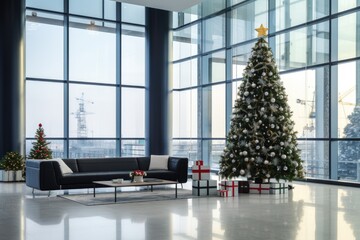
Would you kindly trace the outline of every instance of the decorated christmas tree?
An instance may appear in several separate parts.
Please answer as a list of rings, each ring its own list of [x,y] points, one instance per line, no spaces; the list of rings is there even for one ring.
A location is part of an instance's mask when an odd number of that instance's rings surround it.
[[[250,179],[262,179],[271,178],[291,180],[303,177],[303,170],[302,163],[297,146],[296,133],[293,129],[295,123],[291,120],[292,114],[287,103],[287,95],[281,82],[272,52],[265,38],[267,29],[262,25],[257,29],[259,38],[252,50],[251,55],[243,74],[243,81],[240,86],[235,104],[231,121],[230,129],[227,136],[227,143],[220,160],[220,176],[224,178],[246,177]]]
[[[340,151],[338,168],[339,170],[338,177],[343,178],[349,178],[356,179],[358,178],[357,173],[357,164],[360,159],[360,142],[356,141],[348,141],[344,142],[342,140],[339,144]],[[344,132],[345,138],[358,138],[360,131],[360,106],[355,106],[353,112],[348,116],[349,122],[345,128],[344,127]]]
[[[50,143],[51,142],[47,142],[45,138],[44,130],[41,123],[38,125],[39,127],[36,131],[36,136],[35,134],[36,142],[31,143],[33,144],[33,148],[30,151],[30,153],[28,157],[30,159],[51,159],[52,157],[52,152],[48,146]]]

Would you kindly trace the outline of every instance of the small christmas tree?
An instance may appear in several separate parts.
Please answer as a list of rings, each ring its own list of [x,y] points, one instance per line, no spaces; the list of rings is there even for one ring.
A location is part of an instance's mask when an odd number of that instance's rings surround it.
[[[291,119],[292,114],[287,103],[287,96],[284,88],[280,80],[276,64],[271,51],[265,38],[267,29],[261,25],[257,30],[260,37],[253,48],[251,56],[244,71],[242,84],[240,85],[238,94],[233,111],[230,128],[227,138],[227,144],[221,157],[220,164],[220,176],[224,178],[230,178],[242,176],[251,179],[258,178],[262,179],[271,178],[292,180],[296,177],[300,178],[303,177],[303,169],[297,146],[296,133],[293,129],[294,123]]]
[[[50,143],[51,142],[47,142],[45,138],[44,129],[43,130],[42,125],[41,122],[38,126],[40,127],[36,130],[36,136],[35,134],[36,142],[31,143],[33,144],[33,148],[30,150],[29,159],[51,159],[52,157],[52,152],[48,146]]]

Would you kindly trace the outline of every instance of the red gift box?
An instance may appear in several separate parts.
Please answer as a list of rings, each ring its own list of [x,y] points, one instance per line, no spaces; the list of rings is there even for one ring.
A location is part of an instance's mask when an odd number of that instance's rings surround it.
[[[270,185],[269,183],[265,184],[259,184],[251,183],[249,189],[250,189],[250,193],[267,194],[271,193],[270,192]]]
[[[195,165],[198,166],[203,166],[203,160],[197,160],[196,162],[195,160]]]

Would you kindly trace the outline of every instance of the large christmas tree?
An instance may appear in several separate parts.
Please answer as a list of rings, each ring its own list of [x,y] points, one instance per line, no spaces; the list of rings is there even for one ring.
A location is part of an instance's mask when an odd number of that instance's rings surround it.
[[[262,25],[257,29],[259,38],[252,50],[251,55],[243,74],[243,81],[239,88],[238,94],[233,111],[230,128],[227,138],[227,143],[220,161],[220,170],[219,174],[224,178],[232,178],[242,176],[251,179],[257,178],[262,179],[271,178],[292,180],[303,177],[303,170],[302,163],[297,146],[296,133],[293,129],[295,123],[291,120],[292,114],[287,103],[287,95],[281,82],[272,52],[265,38],[267,29]]]
[[[44,130],[41,123],[38,125],[39,127],[36,131],[36,136],[35,134],[36,142],[31,143],[33,144],[33,148],[30,151],[30,153],[28,157],[30,159],[51,159],[52,157],[52,152],[48,146],[50,143],[51,142],[47,142],[45,138]]]

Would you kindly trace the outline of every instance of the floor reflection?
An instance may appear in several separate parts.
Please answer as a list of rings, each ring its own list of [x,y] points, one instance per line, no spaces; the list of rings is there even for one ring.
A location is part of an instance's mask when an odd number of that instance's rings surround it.
[[[33,198],[30,190],[22,184],[6,184],[0,183],[0,223],[1,239],[34,240],[50,239],[54,240],[61,239],[71,240],[84,239],[224,239],[296,239],[300,240],[307,239],[360,239],[360,220],[359,216],[360,198],[360,189],[356,188],[343,187],[297,182],[294,190],[287,195],[267,195],[245,194],[237,198],[223,198],[217,197],[149,202],[105,205],[97,206],[86,206],[64,199],[56,197],[57,192],[48,197],[46,192],[39,193]]]

